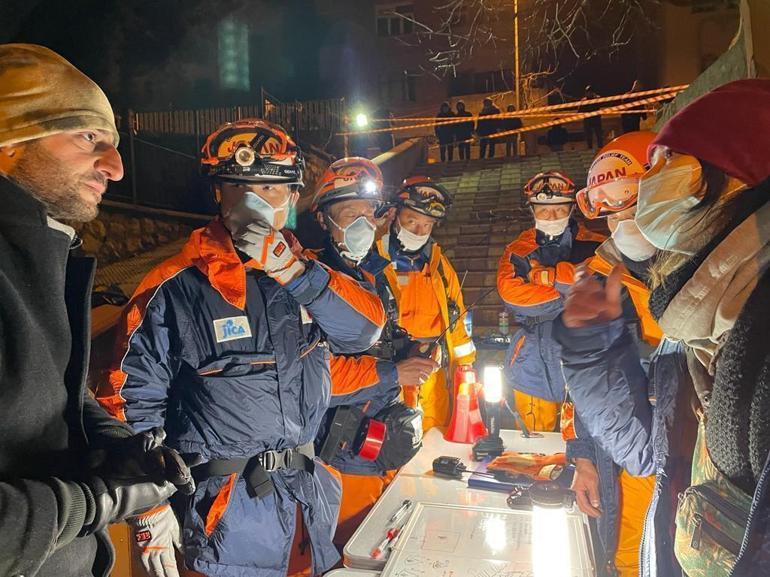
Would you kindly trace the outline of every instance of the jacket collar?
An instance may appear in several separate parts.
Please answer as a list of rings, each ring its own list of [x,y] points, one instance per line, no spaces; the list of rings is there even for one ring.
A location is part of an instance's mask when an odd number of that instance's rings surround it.
[[[207,278],[212,287],[230,304],[242,310],[246,307],[246,271],[250,268],[256,269],[260,268],[253,259],[243,262],[234,246],[229,232],[218,217],[208,223],[206,227],[194,231],[182,251],[188,261],[195,265]]]
[[[3,208],[0,212],[0,223],[29,226],[48,226],[45,206],[17,184],[5,176],[0,175],[0,204]]]

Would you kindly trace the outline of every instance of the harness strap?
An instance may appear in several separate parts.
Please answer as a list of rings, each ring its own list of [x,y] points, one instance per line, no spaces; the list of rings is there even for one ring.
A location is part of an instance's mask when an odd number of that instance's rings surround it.
[[[248,458],[214,459],[198,466],[193,469],[193,477],[198,482],[214,476],[225,476],[235,473],[244,477],[247,483],[247,490],[252,498],[259,498],[267,495],[274,490],[271,474],[277,471],[285,469],[301,470],[312,474],[315,466],[313,459],[315,457],[314,444],[310,442],[295,448],[289,448],[281,450],[268,450]]]

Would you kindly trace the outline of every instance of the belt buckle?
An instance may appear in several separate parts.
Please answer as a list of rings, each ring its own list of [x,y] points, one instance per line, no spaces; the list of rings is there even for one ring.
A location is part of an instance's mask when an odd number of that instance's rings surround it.
[[[272,472],[276,471],[279,467],[279,461],[283,461],[282,456],[278,451],[274,450],[267,450],[259,455],[259,459],[260,463],[264,470],[268,472]]]

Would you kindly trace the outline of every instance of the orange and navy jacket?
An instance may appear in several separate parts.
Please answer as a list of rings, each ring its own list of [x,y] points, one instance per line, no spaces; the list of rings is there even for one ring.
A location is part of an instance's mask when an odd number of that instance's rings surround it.
[[[639,328],[640,338],[652,347],[657,347],[662,337],[662,331],[649,310],[649,298],[650,290],[646,284],[630,273],[622,263],[622,258],[610,238],[597,249],[596,255],[587,263],[589,270],[606,277],[610,273],[614,266],[619,266],[623,267],[622,283],[625,288],[632,303],[639,321]]]
[[[363,354],[331,354],[330,366],[332,383],[330,406],[355,405],[359,406],[367,416],[374,416],[399,397],[400,390],[395,363],[392,359],[379,358],[370,351]],[[358,267],[352,268],[344,261],[327,237],[323,248],[315,253],[315,257],[331,269],[342,272],[364,284],[371,290],[377,293],[385,309],[388,310],[390,296],[383,278],[383,270],[390,263],[372,251]],[[372,461],[366,461],[355,455],[349,450],[342,450],[330,464],[336,469],[344,473],[357,474],[381,475],[385,473]],[[330,410],[326,420],[319,432],[319,442],[324,439],[334,412]],[[387,319],[387,324],[394,319]]]
[[[247,458],[263,452],[296,447],[313,441],[328,408],[331,396],[329,352],[352,353],[368,350],[378,339],[385,319],[380,299],[357,281],[314,260],[306,261],[306,271],[283,287],[256,267],[253,261],[243,263],[222,223],[217,219],[193,233],[182,251],[149,273],[135,293],[125,311],[113,369],[107,382],[98,387],[97,398],[108,411],[140,431],[161,425],[167,432],[166,444],[184,453],[198,453],[206,460]],[[260,519],[248,519],[275,533],[275,538],[264,548],[255,537],[253,574],[266,575],[269,569],[285,575],[284,543],[292,541],[297,501],[312,512],[304,517],[312,543],[314,571],[321,574],[339,559],[331,540],[336,522],[334,495],[340,491],[331,473],[318,465],[309,480],[289,470],[273,473],[277,498],[262,500]],[[205,528],[194,515],[184,521],[193,527],[193,539],[208,543]],[[215,477],[202,483],[192,500],[204,499],[207,483],[220,482]],[[301,247],[285,232],[294,254],[301,258]],[[217,554],[203,552],[200,559],[213,559]],[[241,492],[240,481],[232,491]]]
[[[466,311],[460,285],[456,272],[437,244],[432,239],[415,255],[407,255],[398,249],[399,242],[386,233],[376,244],[379,255],[390,262],[383,272],[396,301],[399,317],[399,324],[415,339],[431,339],[440,335],[450,324],[450,301],[458,313]],[[474,363],[476,355],[476,349],[463,320],[459,317],[445,337],[450,366]]]
[[[378,338],[386,317],[379,298],[363,284],[314,260],[307,260],[304,274],[282,287],[259,270],[253,260],[243,263],[222,223],[217,218],[204,228],[194,231],[182,251],[150,272],[137,289],[123,315],[114,366],[107,382],[99,387],[97,397],[109,412],[140,430],[163,425],[168,416],[175,385],[184,381],[246,375],[256,371],[281,374],[286,363],[298,365],[318,350],[319,359],[327,346],[336,352],[349,353],[367,350]],[[208,440],[205,436],[184,441],[183,451],[222,456],[232,446],[216,436]],[[252,447],[255,452],[274,448],[272,439],[285,425],[266,437],[255,429],[238,441],[239,451]],[[327,367],[319,367],[318,380],[312,385],[328,405],[330,389]],[[280,302],[289,319],[273,319],[272,306]],[[289,233],[285,232],[294,252],[300,254],[302,249]],[[246,406],[232,405],[227,409],[239,414]],[[292,317],[297,317],[298,328],[290,325]],[[254,402],[266,391],[255,391]],[[282,329],[287,336],[280,338],[276,329]]]
[[[576,267],[591,258],[604,237],[587,229],[572,219],[565,232],[558,237],[550,238],[534,228],[526,230],[515,240],[507,246],[499,262],[497,276],[498,292],[520,328],[513,336],[506,360],[506,376],[513,388],[527,394],[552,401],[563,401],[565,394],[565,385],[560,366],[560,350],[552,335],[553,320],[562,312],[565,297],[574,280]]]

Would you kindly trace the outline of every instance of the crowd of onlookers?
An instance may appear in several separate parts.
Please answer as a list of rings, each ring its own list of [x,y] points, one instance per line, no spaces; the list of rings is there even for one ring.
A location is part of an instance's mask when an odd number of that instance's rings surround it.
[[[506,107],[506,116],[491,98],[484,98],[478,119],[474,121],[474,115],[466,110],[465,104],[462,100],[458,100],[453,111],[449,102],[443,102],[436,117],[435,134],[438,140],[441,162],[450,162],[454,161],[454,148],[456,144],[460,160],[470,159],[471,155],[470,150],[474,132],[478,138],[479,150],[479,158],[494,158],[496,142],[505,143],[505,155],[509,157],[518,155],[517,147],[518,133],[495,137],[496,134],[521,129],[523,125],[521,118],[515,115],[516,108],[513,104]],[[601,115],[583,118],[583,134],[587,148],[602,147],[605,141]],[[561,151],[570,139],[570,133],[563,124],[557,124],[550,127],[545,133],[545,142],[551,151]],[[642,119],[647,118],[644,112],[629,111],[621,114],[621,123],[622,133],[638,131]],[[605,104],[593,102],[579,105],[578,113],[594,112],[602,108]],[[589,84],[585,89],[581,102],[596,100],[600,97]],[[637,92],[640,88],[639,82],[635,80],[629,92]],[[468,121],[446,123],[447,120],[460,118],[468,116]]]

